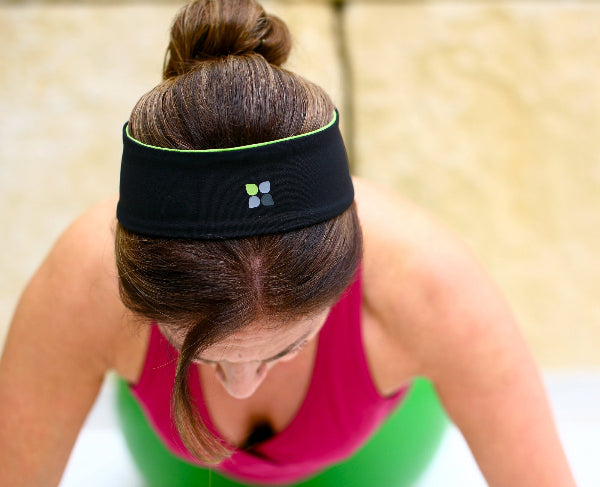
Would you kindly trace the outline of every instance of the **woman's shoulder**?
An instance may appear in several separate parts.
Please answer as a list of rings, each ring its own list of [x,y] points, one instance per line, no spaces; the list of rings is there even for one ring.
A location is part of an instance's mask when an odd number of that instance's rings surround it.
[[[87,309],[102,308],[115,303],[117,286],[114,253],[115,198],[110,198],[91,207],[74,220],[60,236],[53,246],[38,272],[43,273],[61,285],[56,291],[61,295],[66,293],[69,301]]]
[[[143,354],[146,339],[144,330],[136,324],[132,316],[123,305],[119,295],[118,278],[114,253],[114,233],[116,222],[117,197],[111,197],[94,205],[77,217],[58,239],[37,274],[46,280],[51,287],[56,311],[72,317],[72,333],[87,333],[95,337],[91,341],[98,344],[98,350],[90,350],[90,353],[99,353],[109,369],[114,369],[127,379],[134,379],[139,360],[130,358]],[[132,353],[139,348],[139,352]]]
[[[355,183],[357,205],[364,236],[363,280],[363,302],[373,319],[374,325],[383,337],[377,342],[392,354],[402,353],[413,366],[415,374],[423,373],[433,365],[425,364],[435,346],[454,342],[459,337],[469,336],[476,326],[474,316],[485,318],[484,306],[495,306],[501,299],[474,256],[462,240],[425,211],[404,197],[378,184],[357,179]]]
[[[398,298],[422,291],[424,285],[433,286],[441,284],[455,268],[473,257],[462,241],[432,215],[399,193],[377,183],[357,178],[355,182],[357,207],[363,233],[364,244],[363,277],[366,294],[372,304],[385,304],[386,298],[393,295],[395,303]],[[461,279],[455,273],[452,279]]]

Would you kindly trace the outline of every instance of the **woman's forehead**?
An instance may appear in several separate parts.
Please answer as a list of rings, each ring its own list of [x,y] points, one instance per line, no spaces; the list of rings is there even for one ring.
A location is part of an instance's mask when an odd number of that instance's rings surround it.
[[[266,326],[260,323],[252,324],[244,328],[238,332],[209,347],[200,354],[203,359],[211,361],[227,361],[231,362],[242,361],[265,361],[287,350],[292,349],[306,340],[312,338],[318,333],[325,321],[328,312],[324,312],[317,315],[288,322],[278,327],[270,323]]]
[[[260,320],[245,327],[202,351],[201,358],[208,361],[227,361],[231,362],[244,361],[258,361],[267,360],[293,346],[313,337],[318,333],[325,321],[330,307],[321,312],[310,316],[283,322]],[[159,325],[161,331],[174,347],[180,349],[185,337],[185,330],[175,331],[164,325]]]

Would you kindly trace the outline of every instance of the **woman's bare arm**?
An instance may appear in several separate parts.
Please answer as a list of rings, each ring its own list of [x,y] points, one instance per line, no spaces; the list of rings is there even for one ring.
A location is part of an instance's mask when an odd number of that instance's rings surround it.
[[[500,486],[570,487],[575,485],[559,440],[550,408],[537,366],[517,327],[509,308],[479,267],[470,259],[461,253],[431,268],[432,275],[425,277],[429,312],[425,313],[420,324],[429,345],[421,342],[418,355],[424,374],[431,378],[448,413],[464,435],[489,485]]]
[[[575,484],[559,440],[548,402],[537,367],[506,302],[476,261],[459,241],[408,203],[379,188],[375,191],[368,187],[361,192],[369,195],[362,208],[366,238],[365,281],[369,283],[369,300],[377,302],[377,312],[397,353],[408,353],[418,372],[432,380],[448,413],[464,435],[489,485],[507,487],[571,487]]]
[[[0,364],[0,485],[15,486],[57,486],[80,428],[95,399],[106,372],[113,364],[115,320],[119,320],[119,308],[115,304],[115,289],[107,259],[112,259],[108,222],[100,222],[98,208],[77,221],[59,240],[24,291],[13,319]]]

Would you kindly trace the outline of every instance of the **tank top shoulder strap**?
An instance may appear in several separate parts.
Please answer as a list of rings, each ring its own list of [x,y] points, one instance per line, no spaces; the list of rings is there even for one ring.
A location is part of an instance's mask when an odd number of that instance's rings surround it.
[[[319,337],[319,348],[325,352],[321,358],[327,363],[325,370],[331,371],[332,377],[326,378],[324,373],[317,375],[316,380],[331,380],[334,376],[337,383],[344,382],[354,390],[359,387],[364,398],[373,401],[386,400],[378,392],[371,375],[364,348],[362,329],[362,274],[359,268],[355,281],[347,289],[332,309],[327,323]]]

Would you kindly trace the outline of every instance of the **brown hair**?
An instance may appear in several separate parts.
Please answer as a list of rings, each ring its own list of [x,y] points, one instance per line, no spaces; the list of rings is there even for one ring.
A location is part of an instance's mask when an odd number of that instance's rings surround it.
[[[221,462],[231,451],[210,434],[197,414],[187,381],[188,372],[197,353],[260,318],[269,317],[282,322],[317,312],[334,303],[352,281],[361,257],[362,239],[354,205],[340,215],[323,223],[287,233],[231,240],[207,241],[154,238],[132,233],[117,224],[115,246],[121,298],[128,308],[139,315],[186,333],[178,360],[172,403],[175,423],[185,445],[200,460],[207,463]],[[145,143],[168,148],[189,149],[223,148],[274,140],[315,130],[327,124],[333,116],[333,104],[323,89],[278,66],[288,57],[291,43],[288,29],[282,21],[266,14],[260,5],[252,0],[201,0],[184,7],[175,18],[164,66],[164,81],[140,99],[132,112],[129,123],[132,136]]]

